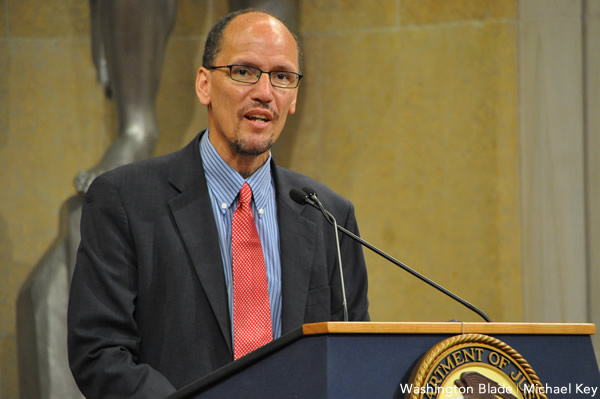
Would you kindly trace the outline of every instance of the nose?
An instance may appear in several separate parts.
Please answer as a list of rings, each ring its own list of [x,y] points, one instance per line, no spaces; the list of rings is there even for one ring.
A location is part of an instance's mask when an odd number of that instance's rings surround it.
[[[273,86],[271,85],[270,78],[268,73],[262,73],[258,81],[253,85],[253,89],[251,95],[253,100],[258,101],[262,103],[270,103],[273,99]]]

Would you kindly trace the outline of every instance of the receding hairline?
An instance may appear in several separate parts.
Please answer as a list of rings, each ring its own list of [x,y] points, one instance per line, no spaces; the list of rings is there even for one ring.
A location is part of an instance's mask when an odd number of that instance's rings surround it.
[[[223,17],[216,23],[208,34],[203,55],[203,66],[208,67],[213,65],[207,65],[214,63],[217,56],[221,53],[223,43],[226,33],[232,22],[240,17],[247,16],[250,14],[259,14],[268,17],[272,20],[276,21],[293,39],[296,46],[297,54],[297,62],[300,73],[302,70],[302,50],[299,39],[284,21],[277,16],[265,10],[249,8],[232,12]]]

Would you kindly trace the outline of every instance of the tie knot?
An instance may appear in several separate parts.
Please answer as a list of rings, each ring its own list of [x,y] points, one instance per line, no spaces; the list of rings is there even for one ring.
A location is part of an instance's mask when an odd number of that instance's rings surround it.
[[[252,197],[252,191],[250,187],[246,181],[240,190],[239,199],[240,204],[250,204]]]

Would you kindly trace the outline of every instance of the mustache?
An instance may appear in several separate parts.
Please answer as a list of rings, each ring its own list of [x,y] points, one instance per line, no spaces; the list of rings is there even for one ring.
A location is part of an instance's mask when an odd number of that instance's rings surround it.
[[[275,110],[273,109],[271,105],[267,103],[263,103],[258,101],[255,101],[250,104],[245,105],[243,108],[238,111],[238,117],[243,118],[245,114],[249,112],[251,110],[259,108],[262,109],[269,111],[273,117],[273,120],[277,120],[279,116],[279,113]]]

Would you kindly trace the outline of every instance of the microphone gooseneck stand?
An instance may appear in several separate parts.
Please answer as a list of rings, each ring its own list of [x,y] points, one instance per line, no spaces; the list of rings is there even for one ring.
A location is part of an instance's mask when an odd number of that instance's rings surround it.
[[[435,282],[406,265],[364,240],[360,237],[336,223],[337,229],[377,254],[416,277],[445,294],[469,309],[476,313],[487,322],[491,322],[488,316],[481,310],[472,304],[453,293]],[[296,202],[302,204],[308,204],[321,211],[329,223],[334,224],[329,216],[330,214],[323,206],[318,199],[315,192],[309,189],[304,189],[306,193],[297,189],[290,190],[290,197]]]

